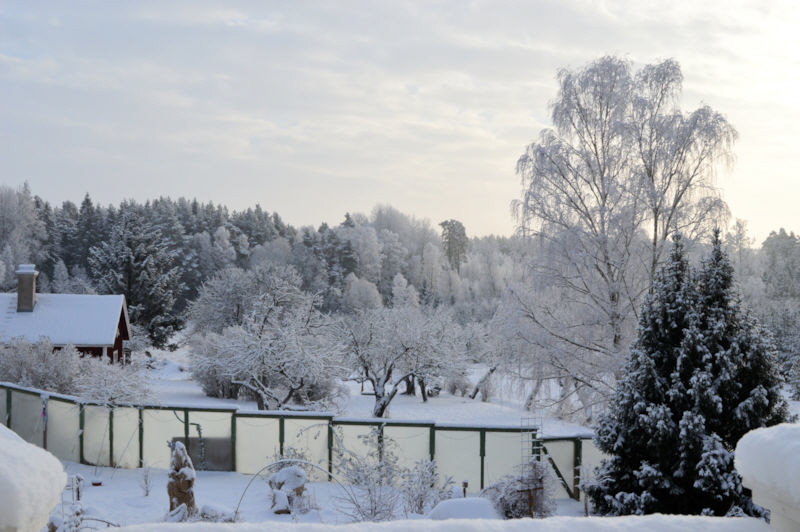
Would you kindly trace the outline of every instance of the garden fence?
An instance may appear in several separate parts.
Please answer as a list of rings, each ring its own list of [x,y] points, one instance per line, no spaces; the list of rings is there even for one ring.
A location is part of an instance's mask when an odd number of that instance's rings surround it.
[[[523,448],[531,441],[529,427],[464,426],[421,421],[343,418],[323,413],[273,412],[246,412],[233,408],[206,408],[151,405],[113,407],[7,383],[0,383],[0,421],[27,441],[45,448],[60,459],[100,466],[132,468],[146,466],[168,468],[170,454],[166,442],[180,440],[187,446],[197,468],[253,474],[280,456],[302,457],[336,474],[334,453],[340,446],[358,454],[367,453],[365,437],[376,431],[380,440],[392,439],[401,466],[408,467],[423,459],[435,460],[441,475],[451,477],[459,485],[466,480],[470,492],[477,491],[506,475],[518,473],[526,455],[538,452],[553,465],[560,482],[560,497],[578,497],[581,472],[590,471],[600,462],[601,454],[587,437],[559,438],[535,437],[536,450]],[[312,480],[326,480],[323,473],[313,473]]]

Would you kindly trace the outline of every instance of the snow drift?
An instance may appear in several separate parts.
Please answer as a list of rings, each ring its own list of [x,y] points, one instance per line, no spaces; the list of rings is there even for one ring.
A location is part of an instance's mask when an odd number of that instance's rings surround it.
[[[46,523],[50,512],[60,501],[61,494],[66,482],[66,475],[60,462],[50,453],[26,442],[15,433],[1,424],[0,426],[0,530],[40,530]]]

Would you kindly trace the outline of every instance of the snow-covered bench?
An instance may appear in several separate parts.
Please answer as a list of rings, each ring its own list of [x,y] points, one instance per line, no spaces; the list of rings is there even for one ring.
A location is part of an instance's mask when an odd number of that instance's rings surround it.
[[[738,442],[735,455],[735,467],[742,476],[744,485],[752,490],[754,502],[771,510],[771,526],[778,531],[800,531],[800,424],[783,424],[772,427],[754,430],[748,433]]]

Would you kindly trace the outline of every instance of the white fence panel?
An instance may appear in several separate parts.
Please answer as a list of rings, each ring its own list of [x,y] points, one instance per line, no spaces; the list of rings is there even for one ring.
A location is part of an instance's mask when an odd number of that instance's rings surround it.
[[[571,489],[573,488],[574,472],[574,442],[570,440],[558,440],[554,441],[547,441],[543,442],[547,450],[549,455],[553,460],[565,480]],[[558,489],[556,497],[562,499],[570,496],[558,480]]]
[[[138,408],[123,407],[125,408],[115,408],[113,414],[113,448],[114,454],[113,461],[115,465],[125,468],[135,468],[139,466],[139,412]]]
[[[11,401],[11,429],[26,441],[41,447],[43,446],[44,423],[43,410],[43,403],[41,395],[17,391],[13,391]]]
[[[288,452],[290,448],[303,452],[309,461],[318,465],[324,469],[328,469],[328,433],[330,420],[313,418],[297,417],[299,418],[284,418],[284,452]],[[315,469],[308,478],[312,481],[322,481],[327,480],[327,476],[320,471]]]
[[[183,409],[155,409],[147,408],[142,411],[144,442],[142,453],[144,463],[154,467],[163,468],[168,468],[170,464],[170,452],[166,444],[176,438],[180,438],[182,442],[185,436],[184,413]]]
[[[80,458],[80,405],[71,402],[50,398],[47,407],[48,412],[47,425],[47,450],[60,459],[78,462]]]
[[[110,429],[109,410],[106,406],[84,405],[83,457],[87,463],[94,465],[107,466],[111,465],[110,460]]]
[[[263,467],[273,461],[273,457],[279,454],[280,448],[279,436],[280,432],[279,419],[266,417],[236,416],[236,470],[241,473],[252,474],[257,472]]]
[[[522,460],[522,441],[520,432],[494,432],[487,429],[485,442],[484,481],[485,486],[489,486],[506,475],[519,474]]]
[[[384,428],[384,435],[396,443],[396,450],[398,457],[398,465],[401,467],[412,468],[416,462],[423,460],[430,460],[430,439],[431,427],[403,426],[386,425]]]
[[[435,456],[438,468],[439,474],[445,477],[450,475],[459,487],[463,481],[467,481],[469,485],[469,493],[477,493],[481,490],[480,431],[456,430],[449,430],[437,428],[435,436]]]

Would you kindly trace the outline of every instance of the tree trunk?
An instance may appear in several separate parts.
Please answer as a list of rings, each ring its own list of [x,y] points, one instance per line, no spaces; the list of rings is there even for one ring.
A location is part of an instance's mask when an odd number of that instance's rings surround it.
[[[404,379],[405,390],[402,395],[409,395],[414,396],[416,395],[415,390],[414,376],[410,375]]]
[[[524,409],[527,411],[533,411],[536,401],[536,397],[540,391],[543,380],[539,378],[540,379],[536,379],[534,387],[526,399],[524,405]]]
[[[419,388],[420,386],[421,395],[423,402],[427,402],[428,397],[425,382],[423,379],[419,378],[418,380]]]
[[[472,392],[470,393],[469,398],[474,400],[480,391],[481,387],[486,384],[486,383],[491,376],[496,370],[498,366],[494,365],[487,372],[476,384]]]

